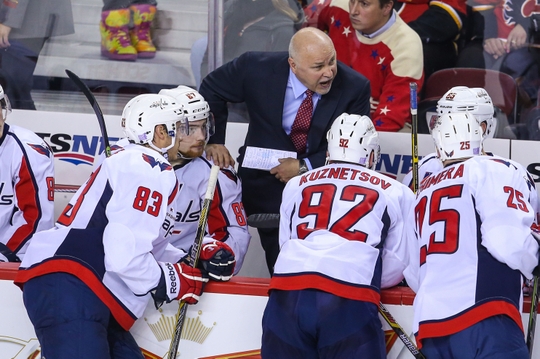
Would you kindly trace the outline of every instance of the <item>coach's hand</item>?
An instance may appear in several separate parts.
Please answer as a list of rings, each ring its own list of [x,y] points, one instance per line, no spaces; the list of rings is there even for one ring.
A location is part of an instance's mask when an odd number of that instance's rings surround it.
[[[282,158],[278,160],[280,164],[274,168],[270,169],[270,173],[274,175],[279,181],[286,183],[292,178],[298,175],[300,166],[300,160],[293,158]]]
[[[199,259],[198,267],[208,274],[210,278],[219,281],[229,281],[233,275],[236,261],[234,253],[230,247],[226,243],[219,241],[213,241],[202,246]]]
[[[227,148],[223,145],[219,144],[207,144],[205,149],[206,153],[206,158],[213,161],[213,163],[221,168],[225,168],[229,166],[234,166],[235,162]]]

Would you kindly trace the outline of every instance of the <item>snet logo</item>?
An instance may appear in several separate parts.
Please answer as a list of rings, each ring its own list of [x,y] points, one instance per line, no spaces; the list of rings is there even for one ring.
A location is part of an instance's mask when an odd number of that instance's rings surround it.
[[[380,160],[376,167],[376,171],[383,173],[387,175],[392,178],[396,179],[400,174],[405,175],[411,170],[412,166],[412,155],[390,154],[381,153]],[[419,161],[421,158],[419,156]]]
[[[104,144],[101,136],[72,135],[60,133],[53,134],[49,133],[37,133],[37,135],[47,142],[50,146],[56,159],[78,165],[82,164],[87,165],[93,165],[95,157],[104,151]],[[116,137],[109,137],[109,142],[114,143],[120,139]]]

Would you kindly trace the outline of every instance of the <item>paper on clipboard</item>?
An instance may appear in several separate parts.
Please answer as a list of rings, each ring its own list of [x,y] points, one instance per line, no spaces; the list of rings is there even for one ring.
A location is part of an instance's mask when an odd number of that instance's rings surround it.
[[[297,158],[297,152],[279,150],[264,148],[248,146],[245,151],[244,158],[242,163],[242,167],[249,168],[264,170],[268,170],[279,165],[278,159],[290,157]]]

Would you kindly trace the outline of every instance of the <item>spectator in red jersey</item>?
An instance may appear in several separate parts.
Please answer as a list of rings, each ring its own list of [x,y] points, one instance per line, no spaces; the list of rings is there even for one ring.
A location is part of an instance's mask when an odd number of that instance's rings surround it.
[[[368,0],[360,2],[356,0],[320,0],[317,6],[311,5],[306,8],[309,25],[314,25],[323,30],[327,31],[335,46],[338,59],[370,79],[371,89],[371,116],[377,131],[399,131],[405,128],[409,118],[409,82],[416,82],[420,90],[423,83],[422,43],[418,35],[392,10],[393,0]]]

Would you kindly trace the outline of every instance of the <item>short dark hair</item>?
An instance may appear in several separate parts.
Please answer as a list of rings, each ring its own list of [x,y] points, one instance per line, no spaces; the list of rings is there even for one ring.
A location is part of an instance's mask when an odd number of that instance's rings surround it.
[[[390,3],[392,3],[393,6],[394,0],[379,0],[380,8],[382,8],[386,5]]]

